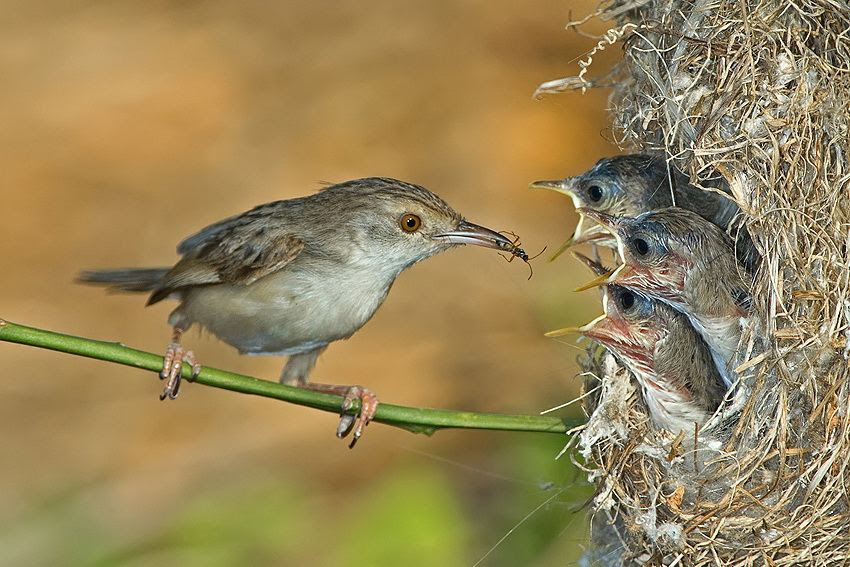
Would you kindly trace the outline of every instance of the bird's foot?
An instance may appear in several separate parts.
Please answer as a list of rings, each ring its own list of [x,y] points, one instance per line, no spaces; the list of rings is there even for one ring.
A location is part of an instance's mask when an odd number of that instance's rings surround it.
[[[343,401],[341,406],[342,412],[336,435],[341,439],[352,433],[352,439],[348,448],[353,448],[362,435],[364,428],[374,419],[379,403],[378,397],[370,390],[358,385],[349,386],[309,383],[300,386],[311,390],[343,396]],[[352,408],[356,399],[361,402],[359,415],[352,415],[345,413]]]
[[[192,351],[184,349],[180,342],[182,331],[175,328],[172,341],[169,345],[164,356],[163,367],[160,373],[160,379],[165,381],[165,385],[163,391],[160,395],[160,401],[168,398],[173,400],[178,396],[182,375],[182,368],[184,361],[192,366],[192,379],[196,378],[201,371],[201,367]]]
[[[376,413],[379,401],[376,395],[371,391],[358,385],[355,385],[348,388],[343,400],[342,407],[343,412],[348,411],[352,407],[355,400],[359,399],[361,404],[360,413],[356,419],[345,420],[344,418],[355,418],[343,413],[338,428],[337,433],[338,438],[343,438],[350,432],[352,432],[352,439],[349,448],[353,448],[356,443],[362,435],[364,429],[373,419]]]

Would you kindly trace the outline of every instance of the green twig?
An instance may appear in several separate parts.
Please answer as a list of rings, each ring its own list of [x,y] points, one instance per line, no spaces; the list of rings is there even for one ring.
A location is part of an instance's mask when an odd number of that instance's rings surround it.
[[[545,416],[511,415],[408,407],[380,403],[374,421],[406,429],[414,432],[430,434],[439,429],[456,428],[562,433],[580,424],[580,420]],[[157,372],[162,368],[163,360],[161,356],[127,347],[123,344],[93,340],[20,325],[0,319],[0,340],[28,345],[117,363]],[[276,399],[329,412],[340,413],[342,399],[337,396],[315,392],[208,367],[204,367],[194,381],[204,385]],[[188,364],[184,364],[183,377],[191,380],[191,370]],[[355,414],[360,410],[356,404],[348,413]]]

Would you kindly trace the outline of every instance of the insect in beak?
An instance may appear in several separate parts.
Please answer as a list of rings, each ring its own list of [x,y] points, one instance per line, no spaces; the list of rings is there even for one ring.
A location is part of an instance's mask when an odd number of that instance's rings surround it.
[[[530,261],[540,256],[546,249],[545,245],[542,250],[533,256],[530,257],[520,245],[520,237],[511,231],[505,231],[501,234],[510,236],[514,238],[511,240],[505,239],[509,242],[501,247],[503,250],[512,256],[508,257],[502,256],[510,263],[516,257],[520,258],[528,265],[530,272],[528,279],[529,281],[533,275],[533,270],[530,263]]]

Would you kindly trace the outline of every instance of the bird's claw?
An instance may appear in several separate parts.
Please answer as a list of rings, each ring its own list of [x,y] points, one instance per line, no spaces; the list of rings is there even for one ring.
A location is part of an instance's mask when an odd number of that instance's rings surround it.
[[[160,400],[171,399],[176,399],[179,393],[181,383],[183,362],[185,362],[191,365],[192,369],[192,379],[195,379],[199,374],[201,370],[201,366],[197,361],[194,354],[191,350],[185,350],[179,342],[179,335],[175,334],[175,339],[169,345],[166,351],[163,362],[163,367],[159,375],[161,380],[165,380],[165,385],[163,391],[160,395]]]
[[[338,425],[336,434],[338,438],[343,438],[348,435],[351,431],[354,425],[357,418],[356,416],[348,414],[342,414]]]
[[[342,439],[350,433],[353,436],[348,448],[353,448],[363,433],[364,428],[372,421],[376,413],[379,402],[377,396],[369,390],[357,385],[347,388],[341,405],[342,413],[337,430],[337,436]],[[360,400],[360,411],[358,416],[356,416],[345,413],[353,407],[355,400]]]

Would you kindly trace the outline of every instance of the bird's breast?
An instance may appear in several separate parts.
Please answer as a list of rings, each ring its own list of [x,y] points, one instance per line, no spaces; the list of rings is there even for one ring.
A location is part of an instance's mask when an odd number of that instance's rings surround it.
[[[710,417],[711,412],[699,404],[688,390],[681,385],[680,380],[672,380],[654,374],[636,373],[636,377],[641,385],[651,418],[656,425],[675,433],[679,431],[692,431],[695,423],[703,424]]]
[[[246,354],[294,354],[307,351],[350,336],[369,320],[384,300],[394,279],[375,273],[345,266],[312,266],[308,264],[296,269],[285,269],[262,278],[247,286],[222,284],[195,288],[188,292],[178,310],[187,321],[201,325],[222,340]]]
[[[707,345],[726,386],[730,386],[735,381],[730,369],[734,366],[734,358],[740,341],[742,329],[742,318],[733,316],[703,316],[688,315],[689,319],[696,330],[702,337]]]

